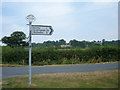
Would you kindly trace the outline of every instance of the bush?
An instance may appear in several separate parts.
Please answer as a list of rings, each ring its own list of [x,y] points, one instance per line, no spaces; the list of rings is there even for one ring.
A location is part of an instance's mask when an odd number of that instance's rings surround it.
[[[5,63],[3,62],[10,63],[14,63],[21,64],[23,59],[25,59],[26,55],[25,49],[21,47],[12,48],[7,46],[8,47],[2,47],[2,62]]]
[[[118,61],[119,59],[118,52],[119,54],[120,50],[118,47],[102,46],[98,46],[100,47],[94,47],[87,49],[77,49],[79,48],[75,49],[60,49],[46,48],[42,49],[38,48],[33,48],[32,51],[32,64],[37,65],[45,65],[50,64],[48,65],[55,64],[76,64],[88,62],[90,63],[94,63],[105,62]],[[5,47],[2,47],[2,62],[5,63],[10,63],[23,64],[23,60],[25,61],[24,64],[28,64],[29,54],[28,50],[24,49],[26,48],[20,47],[12,48],[7,46],[3,46]]]

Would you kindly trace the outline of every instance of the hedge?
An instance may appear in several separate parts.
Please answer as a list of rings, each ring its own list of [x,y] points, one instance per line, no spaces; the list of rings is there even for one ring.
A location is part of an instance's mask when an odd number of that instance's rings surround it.
[[[119,61],[119,57],[118,53],[120,53],[120,49],[118,47],[108,46],[98,46],[100,47],[95,47],[84,49],[86,50],[78,49],[61,49],[47,48],[43,49],[37,48],[32,48],[32,64],[34,65],[38,65],[55,64],[76,64],[88,62],[91,63],[108,62],[115,61]],[[22,47],[18,47],[12,48],[7,46],[3,46],[5,47],[2,47],[2,63],[8,63],[23,64],[23,60],[25,65],[29,64],[28,63],[29,51]]]

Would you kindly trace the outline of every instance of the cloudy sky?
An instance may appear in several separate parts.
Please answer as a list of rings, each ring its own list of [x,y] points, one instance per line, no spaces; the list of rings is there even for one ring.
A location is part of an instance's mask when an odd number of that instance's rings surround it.
[[[32,14],[36,17],[36,21],[32,23],[35,24],[47,24],[52,25],[52,26],[54,30],[53,34],[51,36],[41,35],[32,36],[32,42],[37,42],[35,43],[42,42],[49,40],[56,40],[65,39],[68,43],[69,41],[70,40],[75,39],[80,41],[84,40],[89,41],[106,39],[107,40],[117,40],[118,38],[118,2],[95,2],[95,0],[91,0],[90,2],[76,2],[72,1],[66,2],[36,2],[32,0],[32,2],[24,2],[25,0],[21,1],[23,2],[2,2],[2,35],[0,38],[6,36],[8,36],[15,31],[23,31],[28,37],[28,31],[29,33],[28,27],[26,24],[28,23],[25,18],[28,14]]]

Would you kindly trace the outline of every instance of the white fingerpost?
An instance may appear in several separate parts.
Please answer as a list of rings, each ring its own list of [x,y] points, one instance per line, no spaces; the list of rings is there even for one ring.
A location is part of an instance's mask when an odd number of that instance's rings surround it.
[[[31,35],[52,35],[53,30],[52,26],[48,25],[32,25],[32,22],[35,21],[36,18],[31,14],[27,16],[26,19],[26,20],[30,23],[26,25],[29,25],[29,85],[31,85],[31,37],[32,39]]]
[[[29,24],[29,85],[31,85],[31,26],[33,21],[35,21],[35,17],[31,14],[27,16],[26,19],[29,23],[28,26]]]

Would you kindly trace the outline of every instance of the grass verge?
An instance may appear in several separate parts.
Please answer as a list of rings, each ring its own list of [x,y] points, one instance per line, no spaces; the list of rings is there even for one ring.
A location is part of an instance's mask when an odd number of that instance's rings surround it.
[[[32,75],[32,84],[30,87],[28,84],[28,75],[16,77],[4,79],[2,80],[3,82],[2,87],[5,88],[118,88],[118,70],[105,70],[107,71],[102,71],[86,72],[80,72],[66,73],[62,73],[46,74],[40,74]]]
[[[78,65],[91,64],[100,64],[113,63],[120,63],[117,61],[113,62],[106,62],[94,63],[89,63],[85,62],[87,63],[75,64],[60,64],[48,65],[32,65],[32,67],[45,66],[59,66],[72,65]],[[0,67],[28,67],[28,65],[24,65],[12,64],[0,64]]]

